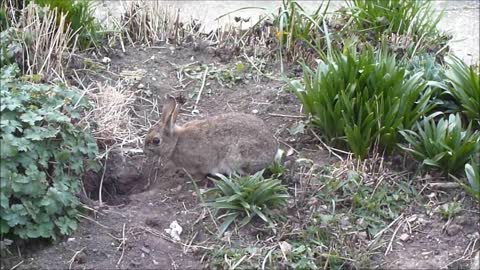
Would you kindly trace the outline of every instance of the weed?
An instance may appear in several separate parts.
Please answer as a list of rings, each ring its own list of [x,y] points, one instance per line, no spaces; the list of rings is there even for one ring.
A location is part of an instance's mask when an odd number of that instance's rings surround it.
[[[224,213],[218,218],[224,220],[219,229],[221,235],[224,233],[232,222],[239,218],[242,218],[239,223],[241,227],[247,224],[257,215],[264,221],[272,225],[272,218],[274,218],[273,209],[285,206],[288,198],[287,189],[282,185],[280,180],[276,179],[264,179],[263,176],[264,171],[260,171],[253,175],[241,177],[238,176],[228,177],[218,174],[219,180],[211,179],[215,184],[214,188],[208,190],[207,193],[214,193],[218,196],[204,204]]]
[[[287,82],[303,105],[306,113],[312,116],[312,122],[332,144],[343,147],[347,146],[357,157],[364,158],[375,144],[386,150],[392,150],[398,141],[397,134],[399,130],[410,127],[423,115],[429,112],[434,106],[428,101],[432,93],[430,88],[426,87],[426,82],[421,79],[422,73],[417,73],[404,80],[405,69],[396,64],[395,56],[388,53],[383,49],[376,53],[368,46],[360,55],[355,49],[345,47],[343,55],[335,50],[325,61],[320,62],[315,72],[303,64],[303,85],[297,80]]]
[[[472,123],[470,123],[466,129],[462,126],[461,116],[452,114],[446,119],[440,119],[437,123],[431,118],[426,118],[422,121],[416,124],[416,130],[404,130],[400,132],[409,145],[400,145],[401,148],[410,153],[418,160],[422,162],[423,165],[437,168],[444,171],[447,176],[449,173],[456,174],[460,172],[468,161],[476,153],[480,150],[480,132],[477,130],[472,130]]]
[[[445,219],[450,219],[456,216],[462,212],[463,211],[461,203],[455,201],[453,202],[445,203],[439,207],[439,212],[441,216]]]
[[[465,171],[466,181],[467,183],[464,182],[452,175],[449,175],[453,178],[463,187],[465,191],[478,201],[480,201],[480,164],[472,159],[470,163],[465,164]]]
[[[1,67],[0,107],[1,117],[0,125],[1,129],[1,185],[0,202],[2,215],[0,219],[0,238],[15,236],[23,239],[34,238],[54,238],[58,235],[68,235],[78,227],[76,218],[78,202],[75,195],[79,188],[79,179],[86,168],[95,168],[94,158],[97,154],[97,145],[86,127],[78,123],[83,112],[89,105],[76,91],[56,86],[26,83],[16,78],[19,70],[16,65]]]

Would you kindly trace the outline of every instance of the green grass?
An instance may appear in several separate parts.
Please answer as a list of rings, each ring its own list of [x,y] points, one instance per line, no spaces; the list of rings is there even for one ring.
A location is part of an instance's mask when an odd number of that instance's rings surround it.
[[[219,217],[223,222],[218,229],[222,235],[235,220],[240,219],[239,224],[241,226],[248,224],[254,217],[258,217],[265,222],[271,225],[274,215],[273,209],[284,207],[289,196],[286,187],[282,185],[281,181],[277,179],[263,179],[263,170],[253,175],[240,177],[236,176],[228,177],[218,174],[219,180],[211,179],[215,184],[214,188],[208,190],[207,193],[214,193],[213,198],[205,202],[205,206],[215,209]]]
[[[416,130],[404,130],[400,132],[409,145],[404,144],[399,147],[410,153],[425,166],[429,167],[433,167],[443,171],[447,175],[450,173],[456,175],[464,169],[465,165],[480,149],[480,131],[472,129],[472,122],[466,128],[462,125],[461,116],[457,115],[450,114],[448,119],[440,119],[437,123],[431,118],[426,118],[422,121],[416,124]]]
[[[415,0],[354,0],[350,1],[346,1],[357,29],[362,30],[373,30],[377,38],[386,33],[394,33],[404,35],[409,35],[414,37],[414,41],[417,41],[424,36],[430,37],[439,35],[437,28],[438,23],[442,17],[442,13],[436,15],[431,5],[431,1]]]
[[[423,115],[429,112],[434,107],[429,102],[431,92],[422,78],[422,73],[415,73],[405,80],[405,68],[397,64],[395,57],[384,49],[374,53],[372,48],[368,47],[358,54],[355,49],[346,47],[343,54],[333,50],[331,56],[320,63],[315,71],[304,65],[303,70],[304,74],[303,83],[296,80],[287,82],[303,105],[306,113],[312,117],[312,123],[314,127],[319,129],[324,137],[333,145],[345,148],[353,152],[358,158],[365,158],[371,149],[376,145],[385,150],[393,150],[398,140],[398,131],[405,128],[409,128]]]

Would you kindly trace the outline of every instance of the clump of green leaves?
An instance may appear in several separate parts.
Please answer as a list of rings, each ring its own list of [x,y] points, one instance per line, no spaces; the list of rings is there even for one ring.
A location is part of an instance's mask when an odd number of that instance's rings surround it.
[[[41,238],[55,238],[58,234],[67,235],[77,228],[76,211],[78,203],[75,194],[79,189],[80,178],[85,168],[94,168],[93,160],[97,154],[97,146],[95,140],[80,122],[81,112],[90,105],[76,91],[63,87],[28,83],[17,78],[19,68],[15,65],[1,67],[0,74],[1,83],[0,88],[0,110],[1,114],[0,127],[1,156],[0,175],[1,181],[0,204],[2,214],[0,220],[0,237]]]
[[[288,82],[303,105],[306,113],[312,116],[312,124],[319,129],[331,144],[351,150],[357,157],[364,158],[375,144],[387,150],[392,150],[398,141],[398,131],[405,128],[409,128],[423,115],[429,112],[434,107],[429,101],[432,92],[423,79],[420,72],[405,78],[406,73],[405,68],[396,63],[395,56],[389,53],[384,49],[375,52],[368,46],[363,52],[357,53],[355,49],[345,48],[343,54],[333,50],[331,55],[319,63],[316,72],[304,64],[303,69],[303,84],[297,80]]]
[[[215,183],[215,187],[206,192],[215,194],[214,198],[206,202],[205,205],[222,212],[218,219],[224,219],[219,229],[222,235],[234,220],[242,218],[239,223],[241,227],[248,224],[253,218],[257,216],[267,223],[271,224],[274,216],[272,210],[276,208],[280,208],[286,205],[288,196],[287,189],[278,179],[264,179],[263,175],[264,171],[262,170],[253,175],[240,177],[235,175],[230,177],[218,175],[219,180],[211,179]]]
[[[385,33],[389,33],[404,34],[414,36],[416,41],[422,36],[429,37],[438,35],[437,26],[442,17],[442,12],[436,16],[430,1],[404,0],[353,0],[347,2],[353,20],[358,30],[373,30],[378,37]]]
[[[472,162],[472,164],[467,163],[465,166],[465,172],[467,180],[470,186],[464,185],[464,189],[470,194],[478,201],[480,201],[480,164]]]
[[[477,121],[477,124],[480,125],[480,65],[476,68],[467,66],[465,63],[455,56],[449,56],[446,60],[449,68],[445,73],[446,85],[444,87],[447,93],[454,97],[457,104],[462,108],[462,112],[472,121]]]
[[[464,168],[466,163],[480,150],[480,131],[472,129],[472,122],[466,128],[462,125],[461,116],[452,114],[446,119],[442,118],[436,124],[433,118],[426,118],[416,124],[416,130],[404,130],[400,132],[409,145],[400,145],[401,148],[410,153],[425,166],[434,167],[444,171],[446,175],[447,173],[458,174]]]

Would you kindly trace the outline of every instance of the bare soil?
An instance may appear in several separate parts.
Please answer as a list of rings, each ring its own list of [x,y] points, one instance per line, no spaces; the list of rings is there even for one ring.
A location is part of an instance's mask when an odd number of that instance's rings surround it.
[[[168,171],[158,172],[156,179],[147,177],[146,160],[142,155],[129,155],[114,150],[107,163],[104,185],[104,197],[107,204],[95,211],[85,210],[78,230],[68,238],[60,239],[54,243],[32,242],[21,244],[2,259],[1,269],[8,269],[17,265],[16,269],[57,269],[61,268],[84,269],[200,269],[210,267],[204,255],[210,248],[204,244],[209,236],[210,218],[199,204],[194,187],[189,178],[180,171],[173,168]],[[224,87],[213,80],[209,80],[198,104],[199,115],[193,116],[189,110],[197,97],[187,99],[186,109],[179,116],[180,123],[196,118],[233,111],[257,114],[277,136],[284,150],[295,149],[286,160],[295,160],[302,157],[310,159],[320,166],[331,163],[335,161],[313,135],[307,132],[293,136],[288,130],[301,120],[300,105],[294,95],[285,90],[283,82],[262,77],[259,81],[243,79],[230,88]],[[450,231],[444,229],[445,221],[435,214],[429,215],[428,208],[412,205],[409,214],[417,217],[410,222],[416,225],[409,231],[397,231],[393,243],[392,250],[387,257],[382,256],[384,249],[374,260],[381,268],[410,269],[426,268],[431,269],[443,267],[462,256],[480,228],[478,217],[479,207],[470,202],[461,216],[449,225]],[[188,96],[200,88],[198,83],[191,83],[184,88],[180,87],[175,65],[179,66],[197,61],[204,64],[224,65],[228,63],[235,64],[235,59],[221,59],[210,52],[188,48],[178,48],[172,51],[166,45],[156,48],[127,48],[125,53],[118,51],[109,55],[111,59],[109,71],[102,69],[95,72],[85,72],[91,80],[116,81],[122,71],[141,69],[146,71],[145,76],[131,85],[132,91],[136,91],[141,84],[142,95],[160,104],[165,93]],[[139,117],[134,120],[148,127],[147,119],[154,119],[159,116],[139,98],[134,109]],[[86,191],[93,200],[97,199],[101,174],[90,173],[84,179]],[[172,239],[165,231],[175,219],[183,228],[180,242]],[[251,233],[250,237],[256,235],[256,226],[251,224],[240,233]],[[467,259],[455,262],[452,266],[466,267],[471,263]],[[405,242],[397,239],[405,232],[411,236]],[[436,199],[446,198],[441,191]],[[138,130],[139,136],[143,136],[146,130]],[[436,192],[427,189],[422,193]],[[391,233],[385,236],[389,239],[393,237]],[[429,203],[425,197],[425,204]],[[438,204],[438,200],[431,201]]]

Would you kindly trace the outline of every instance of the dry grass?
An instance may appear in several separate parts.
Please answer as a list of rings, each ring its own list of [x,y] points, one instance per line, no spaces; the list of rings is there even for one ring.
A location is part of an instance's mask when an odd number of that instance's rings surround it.
[[[135,92],[131,91],[119,80],[114,86],[107,83],[102,83],[96,82],[94,86],[85,89],[86,95],[95,105],[93,110],[89,112],[86,119],[90,123],[96,123],[92,130],[94,135],[97,140],[110,148],[114,145],[122,147],[126,145],[134,145],[138,148],[141,148],[141,139],[137,134],[138,129],[134,127],[131,114],[132,106],[135,99]]]
[[[41,7],[34,4],[29,4],[23,11],[18,24],[22,34],[21,41],[23,49],[23,72],[27,75],[33,75],[38,74],[48,81],[54,76],[63,78],[65,60],[64,56],[68,49],[68,44],[73,35],[72,31],[69,26],[65,21],[67,15],[58,13],[56,9],[51,10],[47,7]],[[73,45],[72,50],[75,50],[75,45]]]
[[[140,0],[138,1],[130,1],[126,3],[125,12],[122,19],[128,38],[131,42],[136,42],[145,43],[150,46],[157,41],[176,41],[179,34],[180,25],[179,24],[179,11],[174,10],[171,6],[165,4],[159,1],[146,1]]]

